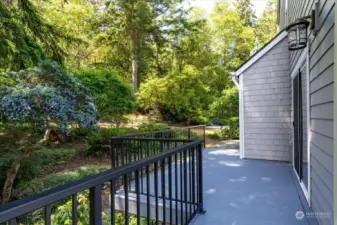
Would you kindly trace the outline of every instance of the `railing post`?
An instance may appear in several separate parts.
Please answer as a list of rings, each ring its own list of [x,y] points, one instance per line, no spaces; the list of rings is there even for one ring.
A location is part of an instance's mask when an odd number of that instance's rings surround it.
[[[90,225],[102,225],[102,186],[104,185],[97,185],[97,186],[90,188],[89,192],[90,208]]]
[[[116,144],[117,140],[115,139],[110,139],[111,153],[111,167],[112,169],[116,168],[116,158],[117,142]]]
[[[203,126],[204,140],[204,148],[206,148],[206,126],[207,125]]]
[[[205,212],[203,208],[203,158],[202,149],[203,149],[201,144],[200,144],[195,148],[197,148],[198,166],[198,186],[199,184],[198,193],[199,191],[198,196],[200,210],[199,213],[204,214]]]
[[[188,138],[190,141],[191,137],[191,128],[188,128]]]

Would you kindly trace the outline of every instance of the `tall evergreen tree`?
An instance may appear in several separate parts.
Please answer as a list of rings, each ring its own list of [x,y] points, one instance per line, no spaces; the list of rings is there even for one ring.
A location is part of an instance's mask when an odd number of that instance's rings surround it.
[[[242,20],[244,21],[244,25],[247,26],[253,26],[256,24],[256,20],[257,18],[255,12],[253,8],[253,3],[252,5],[251,0],[236,0],[236,2],[234,4],[237,11],[239,12],[241,19]]]
[[[258,21],[255,31],[260,47],[264,45],[276,35],[277,31],[277,0],[269,0],[266,7]]]

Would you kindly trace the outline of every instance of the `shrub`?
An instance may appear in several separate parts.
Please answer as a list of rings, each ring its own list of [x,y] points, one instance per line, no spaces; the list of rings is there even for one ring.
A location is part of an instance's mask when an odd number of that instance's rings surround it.
[[[44,170],[51,170],[57,165],[61,163],[67,162],[73,159],[76,154],[76,150],[72,149],[60,149],[62,148],[48,149],[43,148],[34,152],[21,163],[20,169],[15,180],[15,184],[19,185],[36,177],[41,175]],[[18,156],[16,151],[14,151],[2,156],[0,159],[0,171],[5,171],[10,167],[12,163]],[[6,179],[6,173],[0,173],[0,183]]]
[[[29,181],[23,182],[19,185],[17,190],[16,197],[20,198],[32,195],[43,191],[52,188],[59,186],[76,181],[85,177],[97,174],[103,171],[111,168],[111,165],[106,165],[91,165],[83,166],[74,171],[68,171],[50,174],[41,178],[36,178]]]
[[[221,125],[228,125],[230,124],[226,124],[226,119],[227,120],[232,117],[235,117],[239,115],[239,98],[238,91],[236,87],[231,87],[233,88],[223,90],[221,97],[219,98],[211,104],[210,109],[210,116],[214,118],[218,118],[220,120],[216,120],[214,124]]]
[[[90,155],[98,157],[102,157],[105,153],[110,154],[111,149],[110,148],[109,141],[109,137],[120,136],[128,134],[128,133],[130,129],[126,128],[101,128],[100,130],[96,131],[91,131],[86,138],[87,141],[90,146],[90,148],[86,151],[86,155]]]
[[[18,124],[29,123],[39,128],[50,129],[56,125],[65,133],[69,135],[69,126],[75,123],[82,127],[87,127],[96,124],[97,111],[92,98],[87,89],[80,81],[70,73],[68,73],[55,63],[42,62],[38,68],[31,68],[17,72],[11,72],[3,73],[0,75],[12,80],[11,85],[0,85],[0,119],[4,122],[10,121]]]
[[[222,140],[239,139],[240,134],[239,129],[239,118],[237,117],[233,117],[228,120],[227,119],[227,124],[229,124],[229,126],[225,128],[220,131],[220,136]]]
[[[217,140],[221,140],[221,135],[220,137],[219,133],[210,133],[212,134],[208,134],[207,137],[211,139]]]
[[[171,120],[179,122],[184,122],[188,124],[198,124],[206,122],[203,116],[212,100],[212,95],[210,95],[211,90],[204,84],[203,84],[198,75],[195,71],[183,71],[180,73],[174,73],[161,78],[156,77],[147,79],[144,83],[141,84],[137,95],[137,101],[141,109],[145,111],[153,109],[159,112],[165,120]]]
[[[217,118],[212,118],[210,119],[210,123],[213,125],[223,125],[221,119],[216,117]]]
[[[144,132],[159,131],[163,130],[167,130],[169,129],[168,125],[161,123],[153,123],[151,124],[143,124],[138,127],[138,130]]]
[[[115,122],[118,128],[120,123],[124,120],[124,115],[127,113],[133,112],[135,105],[134,99],[131,91],[131,87],[122,81],[115,71],[105,70],[92,69],[90,70],[83,70],[75,71],[75,75],[88,87],[95,98],[95,103],[102,120],[107,120],[110,122]]]

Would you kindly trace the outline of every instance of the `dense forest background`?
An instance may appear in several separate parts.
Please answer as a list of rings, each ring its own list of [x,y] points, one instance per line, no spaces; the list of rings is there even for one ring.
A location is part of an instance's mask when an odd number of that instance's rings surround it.
[[[257,19],[250,0],[236,0],[232,3],[224,0],[217,3],[215,9],[210,14],[199,8],[188,8],[184,0],[135,0],[131,1],[119,0],[110,1],[96,0],[57,0],[53,1],[43,0],[9,0],[0,2],[0,11],[2,15],[0,19],[1,28],[0,39],[0,48],[2,53],[0,57],[0,71],[17,71],[36,66],[43,60],[52,60],[68,70],[81,73],[86,70],[112,70],[123,82],[131,84],[139,106],[132,111],[153,109],[160,113],[165,119],[190,123],[205,123],[211,118],[221,118],[219,107],[225,107],[232,88],[231,73],[242,63],[276,34],[276,0],[270,0],[261,17]]]
[[[65,172],[64,164],[71,162],[77,165],[88,165],[92,156],[103,156],[108,160],[109,148],[108,137],[126,134],[130,132],[160,130],[169,128],[162,124],[146,124],[135,131],[133,127],[122,126],[127,119],[127,115],[150,114],[163,121],[177,125],[202,124],[228,125],[230,129],[223,134],[226,139],[238,138],[238,92],[231,80],[231,73],[276,34],[276,0],[270,0],[261,17],[257,18],[250,0],[218,1],[212,13],[199,8],[190,8],[183,0],[5,0],[0,2],[0,199],[2,204],[81,178],[107,168],[95,165],[92,169],[78,170],[70,174]],[[59,165],[62,174],[54,174]],[[104,159],[97,164],[104,164]],[[103,126],[101,122],[108,124]]]

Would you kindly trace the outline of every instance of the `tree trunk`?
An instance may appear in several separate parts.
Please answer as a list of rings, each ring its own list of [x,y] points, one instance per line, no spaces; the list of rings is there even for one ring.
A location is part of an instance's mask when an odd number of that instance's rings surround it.
[[[133,35],[132,38],[132,80],[133,90],[133,94],[134,96],[138,89],[138,69],[139,65],[138,52],[138,48],[137,46],[138,44],[136,35]]]
[[[22,161],[28,157],[29,155],[29,151],[25,151],[19,158],[14,161],[11,167],[11,168],[6,171],[6,179],[3,188],[2,195],[0,201],[1,204],[4,204],[8,202],[11,196],[13,185]]]

